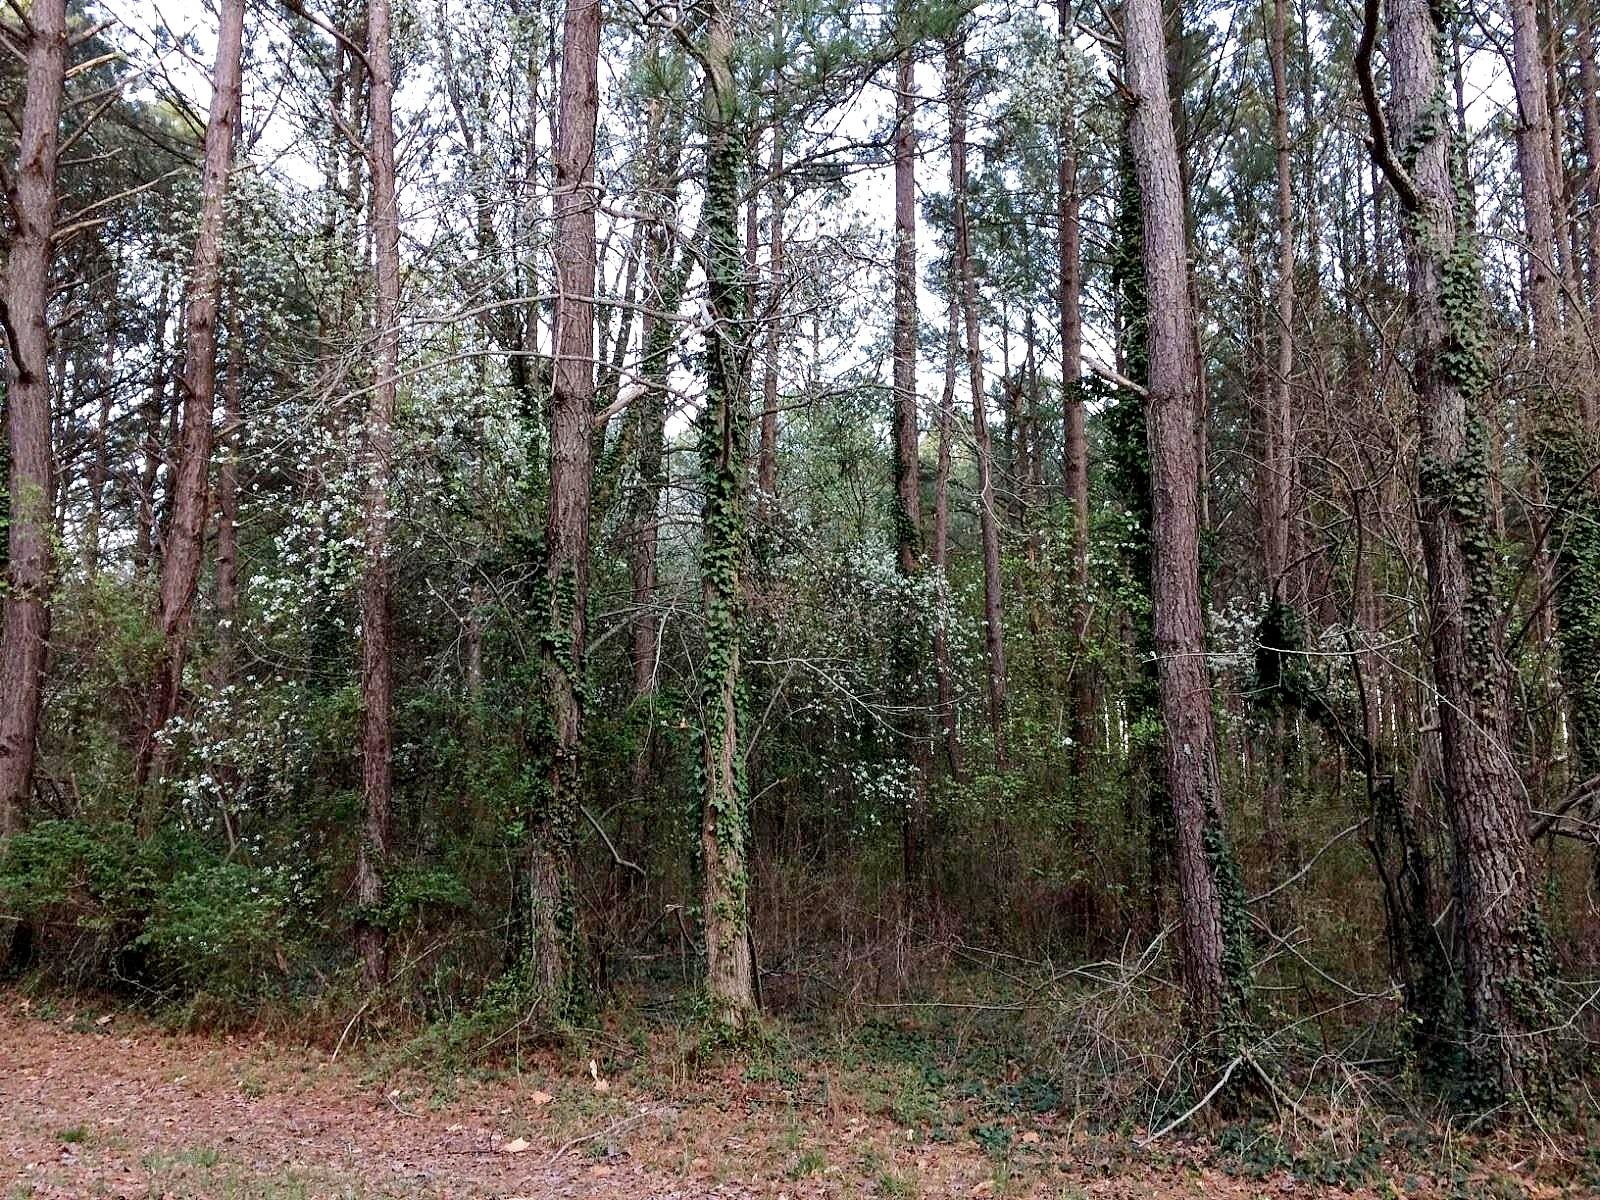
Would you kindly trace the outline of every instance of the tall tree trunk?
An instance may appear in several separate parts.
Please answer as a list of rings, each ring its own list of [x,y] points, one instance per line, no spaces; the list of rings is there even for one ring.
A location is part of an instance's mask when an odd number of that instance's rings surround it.
[[[98,578],[102,548],[102,529],[105,507],[105,491],[109,477],[108,438],[117,391],[115,379],[118,332],[116,321],[115,296],[106,298],[108,318],[104,334],[103,371],[99,408],[93,434],[89,478],[89,505],[85,520],[82,550],[82,563],[86,579],[92,584]],[[119,276],[114,264],[110,275],[114,287]]]
[[[943,601],[940,614],[934,625],[933,646],[938,711],[944,742],[947,766],[952,778],[959,781],[965,778],[950,661],[945,607],[948,599],[948,553],[949,535],[948,496],[952,462],[952,441],[955,421],[954,408],[960,353],[958,275],[952,263],[949,281],[944,374],[937,417],[937,456],[934,493],[934,537],[930,556],[932,569],[937,573]]]
[[[193,602],[201,569],[207,523],[216,379],[217,320],[222,286],[221,265],[229,174],[241,103],[241,53],[245,0],[225,0],[221,7],[213,96],[204,141],[199,225],[187,288],[185,352],[182,380],[182,428],[170,525],[161,562],[156,618],[162,648],[150,692],[135,768],[136,785],[142,789],[150,777],[159,752],[161,735],[177,708],[189,638]]]
[[[1551,158],[1553,111],[1548,102],[1541,27],[1535,0],[1512,0],[1513,79],[1520,117],[1517,139],[1527,250],[1527,295],[1531,311],[1536,359],[1532,365],[1529,404],[1534,427],[1533,458],[1542,479],[1535,480],[1536,489],[1544,491],[1552,536],[1540,539],[1538,572],[1555,596],[1554,631],[1563,688],[1553,689],[1558,706],[1564,693],[1578,781],[1600,770],[1600,547],[1600,500],[1593,481],[1584,412],[1595,389],[1579,370],[1576,340],[1567,338],[1560,318],[1568,308],[1560,303],[1560,291],[1577,296],[1576,276],[1564,285],[1557,272],[1564,245],[1558,170]],[[1550,625],[1548,609],[1542,615],[1547,631]],[[1536,766],[1552,755],[1535,756]]]
[[[895,205],[895,242],[893,338],[893,461],[895,485],[895,528],[898,572],[909,583],[922,572],[922,536],[918,402],[916,382],[918,330],[915,169],[916,152],[914,58],[904,4],[897,13],[902,49],[897,63],[894,153]],[[925,722],[922,641],[917,622],[908,620],[898,633],[894,650],[900,689],[903,752],[912,769],[912,795],[902,815],[902,852],[904,879],[914,889],[925,880],[928,826],[927,772],[929,743]]]
[[[1371,145],[1402,206],[1401,232],[1407,269],[1413,385],[1418,398],[1420,427],[1418,501],[1430,607],[1430,636],[1441,736],[1443,785],[1455,852],[1456,888],[1470,1052],[1481,1074],[1478,1082],[1503,1095],[1518,1095],[1546,1084],[1546,948],[1532,881],[1525,806],[1509,751],[1506,704],[1508,676],[1494,576],[1496,565],[1486,501],[1487,440],[1476,402],[1488,382],[1479,247],[1460,198],[1462,165],[1451,127],[1436,115],[1444,84],[1438,51],[1454,38],[1427,0],[1391,0],[1388,12],[1390,93],[1386,129],[1369,66],[1378,21],[1377,0],[1366,0],[1365,29],[1356,60],[1373,133]],[[1391,157],[1389,131],[1409,160],[1403,167]]]
[[[731,63],[735,22],[732,0],[712,0],[702,53],[704,80],[702,117],[707,177],[704,206],[709,322],[705,337],[706,398],[698,422],[698,448],[704,495],[701,532],[702,607],[706,641],[699,688],[702,715],[700,839],[707,995],[713,1022],[733,1030],[743,1030],[756,1010],[755,970],[749,926],[747,846],[750,820],[743,754],[739,684],[743,597],[741,575],[744,533],[745,423],[742,340],[745,283],[738,226],[738,191],[743,141],[735,125],[740,107]]]
[[[1062,468],[1063,490],[1072,519],[1071,575],[1074,603],[1072,618],[1076,659],[1072,681],[1072,715],[1073,777],[1084,780],[1094,737],[1094,699],[1092,674],[1088,659],[1088,628],[1090,616],[1088,561],[1089,535],[1088,461],[1084,397],[1082,381],[1081,235],[1076,126],[1069,107],[1064,107],[1058,132],[1057,227],[1059,260],[1058,303],[1062,358],[1063,418]],[[1072,34],[1072,0],[1058,0],[1058,36],[1064,50],[1069,45]]]
[[[576,908],[573,856],[583,790],[581,747],[588,577],[591,456],[595,378],[596,197],[593,185],[598,98],[598,58],[601,18],[599,0],[568,0],[565,14],[556,155],[556,316],[549,472],[550,496],[546,526],[544,666],[547,710],[545,795],[532,827],[530,901],[536,979],[547,1000],[562,1001],[572,985]]]
[[[1129,128],[1142,206],[1143,258],[1149,305],[1149,382],[1146,409],[1152,490],[1153,600],[1167,787],[1171,796],[1180,905],[1181,965],[1189,1021],[1208,1039],[1216,1037],[1245,985],[1236,922],[1224,923],[1226,895],[1237,874],[1221,819],[1200,578],[1200,453],[1195,435],[1201,392],[1188,281],[1184,202],[1168,91],[1161,0],[1125,0],[1123,11],[1127,83],[1134,96]]]
[[[1600,64],[1597,60],[1596,43],[1596,0],[1583,0],[1579,8],[1578,21],[1579,88],[1586,170],[1584,188],[1587,240],[1587,268],[1592,328],[1600,332]],[[1600,432],[1600,408],[1592,405],[1584,415],[1590,433]]]
[[[67,46],[64,0],[37,0],[26,13],[26,83],[16,169],[7,199],[14,225],[5,265],[3,322],[6,339],[6,408],[10,506],[3,627],[0,637],[0,840],[18,831],[32,790],[42,689],[48,650],[53,562],[50,342],[47,314],[58,210],[57,153]]]
[[[1287,630],[1291,611],[1305,601],[1304,589],[1291,574],[1291,528],[1295,449],[1290,378],[1294,368],[1296,287],[1295,280],[1295,239],[1286,44],[1287,0],[1274,0],[1269,36],[1269,53],[1273,86],[1278,255],[1275,305],[1276,353],[1264,416],[1264,467],[1260,508],[1263,560],[1269,600],[1262,631],[1280,635]],[[1284,866],[1284,800],[1290,753],[1288,740],[1294,716],[1286,710],[1283,688],[1265,699],[1270,708],[1271,728],[1263,790],[1263,848],[1268,882],[1275,882]],[[1284,915],[1281,902],[1270,911],[1276,925]],[[1281,657],[1279,646],[1264,647],[1267,652]],[[1274,668],[1280,676],[1286,664],[1278,661]]]
[[[778,488],[777,454],[779,395],[778,391],[781,344],[781,311],[785,262],[784,233],[784,207],[782,191],[784,132],[781,125],[775,123],[773,128],[772,179],[770,190],[768,308],[765,332],[766,339],[762,410],[759,429],[758,484],[761,521],[766,522],[771,516]]]
[[[984,581],[984,615],[989,713],[997,767],[1004,771],[1008,761],[1005,721],[1007,682],[1003,632],[1003,607],[999,537],[992,472],[992,447],[986,407],[982,351],[978,322],[977,287],[970,242],[966,155],[968,83],[964,60],[964,33],[957,33],[946,46],[946,63],[949,100],[951,184],[954,196],[954,250],[965,329],[967,365],[970,379]]]
[[[382,983],[388,972],[386,932],[374,917],[384,900],[391,820],[393,720],[392,582],[389,537],[394,423],[399,367],[400,236],[396,176],[391,47],[391,10],[389,0],[367,0],[367,46],[371,161],[371,225],[377,276],[376,331],[377,365],[366,414],[363,515],[365,555],[361,605],[362,635],[362,777],[365,823],[357,861],[358,933],[369,987]]]
[[[135,573],[142,576],[151,569],[155,556],[155,534],[156,516],[155,491],[163,454],[163,424],[167,403],[166,395],[170,364],[166,355],[167,327],[170,305],[170,281],[167,271],[163,270],[153,319],[154,325],[151,341],[152,368],[147,402],[143,407],[142,461],[137,493],[134,499],[136,514],[132,556]]]

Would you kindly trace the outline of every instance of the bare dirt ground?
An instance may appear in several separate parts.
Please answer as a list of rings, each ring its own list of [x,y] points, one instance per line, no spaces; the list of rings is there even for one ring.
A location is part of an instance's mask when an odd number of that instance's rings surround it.
[[[1176,1139],[1138,1155],[1127,1142],[1094,1141],[1054,1114],[1017,1119],[981,1138],[937,1132],[875,1108],[866,1090],[845,1079],[797,1099],[795,1090],[755,1079],[735,1061],[671,1079],[607,1073],[551,1053],[517,1074],[441,1079],[382,1065],[381,1056],[296,1048],[279,1039],[182,1035],[84,1004],[47,1004],[0,992],[0,1197],[224,1197],[228,1198],[407,1197],[593,1198],[597,1200],[808,1200],[819,1197],[983,1197],[1139,1198],[1438,1197],[1459,1200],[1597,1196],[1558,1154],[1490,1154],[1450,1174],[1385,1163],[1376,1182],[1349,1189],[1322,1184],[1290,1171],[1243,1173],[1209,1163],[1204,1142]]]

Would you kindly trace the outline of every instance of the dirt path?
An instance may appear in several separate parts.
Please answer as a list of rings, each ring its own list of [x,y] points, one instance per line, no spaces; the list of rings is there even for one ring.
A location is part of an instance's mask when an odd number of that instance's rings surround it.
[[[478,1089],[469,1101],[418,1109],[416,1098],[389,1091],[322,1057],[265,1043],[167,1035],[127,1020],[71,1014],[44,1021],[6,1005],[0,1022],[0,1195],[47,1197],[411,1197],[415,1196],[578,1197],[679,1200],[760,1195],[732,1182],[679,1182],[659,1175],[613,1143],[592,1158],[588,1141],[556,1155],[562,1122],[538,1114],[556,1107],[534,1079],[519,1087]],[[598,1130],[676,1121],[672,1105],[622,1102],[599,1114]]]
[[[1539,1184],[1524,1158],[1513,1178],[1490,1172],[1465,1188],[1396,1168],[1376,1187],[1325,1186],[1285,1172],[1252,1178],[1217,1170],[1198,1143],[1135,1157],[1125,1142],[1092,1144],[1050,1115],[1006,1129],[1007,1152],[984,1151],[975,1140],[896,1120],[846,1083],[834,1083],[813,1100],[733,1063],[667,1078],[640,1072],[613,1077],[551,1055],[520,1076],[480,1080],[398,1075],[356,1055],[341,1059],[267,1040],[176,1035],[89,1007],[57,1008],[0,991],[0,1200],[92,1196],[243,1200],[479,1196],[515,1200],[712,1200],[819,1200],[823,1197],[1048,1197],[1072,1200],[1262,1200],[1269,1197],[1593,1196],[1581,1183]]]

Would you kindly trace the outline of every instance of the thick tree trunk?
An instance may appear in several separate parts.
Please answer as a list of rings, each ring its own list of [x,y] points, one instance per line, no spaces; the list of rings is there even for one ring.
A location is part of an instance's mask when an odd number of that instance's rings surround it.
[[[556,154],[556,282],[555,345],[549,469],[550,497],[546,525],[544,668],[547,710],[545,794],[532,826],[529,890],[535,976],[545,1000],[563,1002],[572,985],[576,914],[573,856],[582,795],[582,697],[586,642],[592,430],[595,387],[596,196],[593,188],[598,96],[598,57],[601,17],[598,0],[568,0],[565,16]]]
[[[976,278],[971,253],[967,192],[966,141],[968,82],[964,60],[964,34],[956,34],[946,48],[947,87],[949,91],[950,167],[954,204],[954,251],[965,330],[966,354],[972,402],[984,584],[984,616],[989,712],[997,768],[1004,770],[1009,761],[1005,725],[1007,678],[1003,633],[1003,606],[999,536],[992,471],[992,448],[986,405],[982,349],[979,334]]]
[[[745,282],[738,226],[738,189],[742,140],[736,129],[738,98],[731,65],[735,18],[731,0],[712,0],[702,55],[705,75],[702,114],[707,178],[703,217],[707,236],[708,316],[705,352],[706,398],[698,423],[698,448],[704,493],[701,534],[702,605],[706,644],[701,669],[700,700],[702,712],[700,846],[702,877],[702,915],[706,945],[706,987],[713,1023],[736,1031],[745,1028],[756,1010],[755,971],[749,925],[747,844],[750,817],[743,756],[739,684],[743,597],[741,574],[744,534],[745,387],[741,369]]]
[[[398,389],[400,268],[391,45],[390,0],[369,0],[367,11],[367,46],[372,183],[371,224],[377,274],[376,342],[377,356],[375,386],[370,390],[365,426],[363,515],[365,556],[361,604],[362,636],[362,777],[365,823],[357,860],[358,929],[368,986],[376,986],[387,977],[387,940],[374,915],[383,903],[391,821],[393,720],[392,584],[389,537],[394,417]]]
[[[1153,599],[1167,787],[1171,796],[1180,910],[1182,976],[1190,1023],[1208,1038],[1217,1036],[1236,990],[1242,986],[1224,927],[1224,894],[1218,876],[1233,869],[1221,820],[1200,579],[1200,460],[1196,437],[1201,393],[1188,281],[1184,202],[1168,90],[1160,0],[1124,0],[1126,79],[1134,97],[1129,129],[1142,204],[1143,257],[1149,305],[1149,381],[1146,407],[1152,491]]]
[[[893,459],[895,486],[895,525],[898,571],[906,581],[916,580],[923,569],[918,401],[916,384],[918,332],[915,169],[916,154],[914,60],[910,44],[904,44],[897,65],[895,155],[895,274],[893,348]],[[912,794],[902,816],[902,853],[904,878],[913,888],[925,881],[928,828],[927,774],[929,743],[925,721],[922,640],[916,623],[908,620],[896,638],[896,674],[899,679],[903,752],[912,769]]]
[[[1474,403],[1489,381],[1483,354],[1484,320],[1478,245],[1459,196],[1461,169],[1451,127],[1438,119],[1436,100],[1443,86],[1438,51],[1454,34],[1439,27],[1429,0],[1392,0],[1389,7],[1390,125],[1394,145],[1407,147],[1408,165],[1400,167],[1387,157],[1388,131],[1383,129],[1365,69],[1375,156],[1389,174],[1405,214],[1401,226],[1408,282],[1413,382],[1419,403],[1419,509],[1430,604],[1430,637],[1441,734],[1443,784],[1455,851],[1456,887],[1470,1051],[1481,1073],[1478,1082],[1501,1095],[1516,1095],[1545,1086],[1546,948],[1533,887],[1524,802],[1509,751],[1506,705],[1508,674],[1493,578],[1496,566],[1486,502],[1486,437]],[[1368,0],[1363,50],[1369,53],[1376,26],[1376,0]]]
[[[245,0],[225,0],[221,8],[213,97],[204,142],[199,224],[186,295],[187,320],[182,381],[182,428],[170,524],[160,570],[156,622],[162,646],[151,689],[135,765],[136,786],[143,789],[159,756],[161,735],[177,708],[190,633],[192,609],[201,569],[207,523],[216,380],[217,321],[222,287],[221,266],[229,173],[241,104],[241,53]]]
[[[64,0],[37,0],[28,11],[26,34],[26,82],[16,168],[7,197],[13,228],[5,265],[3,322],[6,339],[6,407],[10,503],[3,627],[0,637],[0,840],[18,831],[32,791],[42,690],[48,649],[53,562],[50,342],[47,315],[57,216],[57,152],[67,44]]]

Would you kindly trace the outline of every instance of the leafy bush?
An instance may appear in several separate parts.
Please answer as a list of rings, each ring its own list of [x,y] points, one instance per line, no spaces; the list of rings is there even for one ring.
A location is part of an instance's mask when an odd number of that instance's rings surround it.
[[[288,971],[293,912],[289,899],[273,873],[232,861],[202,861],[177,874],[158,891],[151,915],[136,944],[148,951],[154,972],[190,992],[203,991],[226,1000],[241,1000],[268,992]]]

